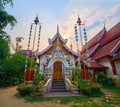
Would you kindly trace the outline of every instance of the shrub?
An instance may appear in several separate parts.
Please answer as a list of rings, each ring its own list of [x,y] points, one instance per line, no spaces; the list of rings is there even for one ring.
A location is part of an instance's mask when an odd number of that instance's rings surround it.
[[[99,72],[97,75],[97,82],[101,83],[102,84],[106,83],[107,79],[107,76],[103,73],[105,72]]]
[[[81,80],[83,81],[79,81],[79,85],[77,86],[82,87],[83,87],[90,84],[90,81],[88,80]]]
[[[88,95],[92,94],[91,87],[87,85],[85,86],[80,88],[80,92],[84,94],[84,95]]]
[[[100,90],[102,87],[102,85],[98,83],[92,83],[90,84],[92,93],[93,94],[100,92]]]
[[[38,72],[36,72],[35,77],[33,83],[33,84],[38,85],[40,81],[42,81],[44,79],[43,75]]]
[[[37,91],[37,86],[33,85],[29,86],[31,85],[21,84],[17,87],[17,90],[19,94],[20,95],[24,97],[25,96],[27,96]]]
[[[91,83],[90,81],[86,80],[82,80],[79,84],[79,86],[80,92],[84,94],[89,96],[90,95],[100,92],[100,90],[102,87],[102,85],[98,83]]]
[[[106,83],[110,85],[114,85],[115,84],[113,79],[111,78],[107,78],[106,81]]]
[[[72,68],[72,80],[77,81],[81,80],[81,70],[77,68]]]

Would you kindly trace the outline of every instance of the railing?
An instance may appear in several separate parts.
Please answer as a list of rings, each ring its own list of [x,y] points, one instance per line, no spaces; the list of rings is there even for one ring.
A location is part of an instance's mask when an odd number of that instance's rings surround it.
[[[68,78],[65,78],[65,85],[67,90],[70,91],[74,93],[79,93],[79,89],[78,86],[73,85]]]
[[[47,81],[45,85],[44,86],[44,92],[46,93],[50,91],[52,84],[52,70],[51,69],[47,69],[44,74],[45,80]]]
[[[49,78],[44,86],[44,92],[46,93],[50,91],[52,83],[52,78]]]

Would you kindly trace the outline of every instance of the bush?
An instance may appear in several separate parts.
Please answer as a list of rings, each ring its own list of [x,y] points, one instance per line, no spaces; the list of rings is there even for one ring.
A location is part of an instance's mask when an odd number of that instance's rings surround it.
[[[85,87],[81,87],[80,90],[80,92],[84,94],[84,95],[88,95],[92,94],[91,87],[86,85]]]
[[[42,81],[44,78],[45,77],[41,74],[37,72],[36,71],[35,77],[33,83],[33,84],[38,85],[40,81]]]
[[[30,95],[35,92],[37,91],[37,86],[33,85],[32,86],[24,84],[20,84],[17,88],[17,90],[20,96],[21,94],[22,97]]]
[[[4,73],[4,75],[1,79],[0,77],[0,87],[12,86],[13,85],[19,84],[24,82],[24,72],[25,64],[26,56],[21,53],[22,52],[18,52],[12,55],[10,56],[12,57],[2,60],[0,60],[0,67],[1,65],[0,70],[0,72]],[[30,61],[31,61],[29,57],[28,59],[28,68],[30,65]]]
[[[97,82],[101,83],[102,84],[106,83],[107,79],[107,76],[103,73],[105,72],[99,72],[97,75]]]
[[[72,68],[72,80],[77,81],[81,80],[81,70],[77,68]]]
[[[111,78],[107,78],[106,81],[106,83],[110,85],[114,85],[115,84],[113,79]]]
[[[98,83],[92,83],[90,84],[92,93],[93,94],[100,92],[100,90],[102,87],[102,85]]]
[[[90,81],[88,80],[81,80],[83,81],[79,81],[79,87],[83,87],[90,84]]]
[[[90,81],[86,80],[82,80],[79,84],[79,88],[81,93],[82,93],[89,96],[93,94],[99,93],[101,88],[102,88],[102,85],[98,83],[91,83]]]

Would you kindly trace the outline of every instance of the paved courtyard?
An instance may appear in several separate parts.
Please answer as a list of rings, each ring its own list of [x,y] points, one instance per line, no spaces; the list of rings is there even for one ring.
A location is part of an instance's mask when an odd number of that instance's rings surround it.
[[[14,95],[17,93],[16,88],[16,86],[12,87],[3,89],[0,90],[0,107],[70,107],[71,104],[64,105],[58,104],[60,103],[46,102],[48,101],[44,102],[40,102],[30,103],[26,103],[24,99],[22,98],[18,98]]]
[[[59,101],[55,102],[50,101],[38,102],[30,103],[29,101],[27,104],[27,101],[26,103],[24,99],[20,97],[16,97],[15,95],[17,94],[16,87],[17,86],[15,86],[11,87],[2,89],[0,89],[0,107],[73,107],[72,104],[73,106],[73,102],[71,102],[67,104],[61,104]],[[107,103],[106,103],[104,102],[106,105],[106,106],[103,107],[120,107],[120,100],[119,102],[118,97],[116,93],[114,93],[111,91],[104,89],[102,89],[102,90],[105,95],[106,101]],[[101,98],[95,98],[90,102],[91,101],[83,102],[79,103],[79,106],[74,106],[77,107],[84,107],[82,106],[85,102],[86,104],[90,104],[92,105],[88,107],[92,107],[93,102],[94,103],[100,106],[97,107],[101,107],[103,102],[102,102],[101,103]],[[66,96],[66,93],[61,94],[61,93],[50,93],[43,96],[48,97],[55,97],[59,95],[59,96],[61,95],[62,97]],[[72,94],[68,92],[67,95],[69,94],[71,96],[77,96],[74,94]],[[111,103],[112,103],[111,106],[107,106],[107,104],[108,102],[108,104]],[[82,98],[84,96],[78,95]]]

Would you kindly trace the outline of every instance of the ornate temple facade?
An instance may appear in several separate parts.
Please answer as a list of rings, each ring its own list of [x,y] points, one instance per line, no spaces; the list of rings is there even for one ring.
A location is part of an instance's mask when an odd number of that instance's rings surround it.
[[[77,53],[72,50],[68,47],[66,46],[67,40],[68,39],[63,39],[60,33],[59,32],[59,28],[57,25],[57,32],[55,36],[51,39],[48,39],[49,45],[49,46],[38,54],[38,57],[40,65],[40,72],[45,74],[46,75],[45,77],[47,78],[52,77],[54,79],[62,79],[66,76],[71,76],[71,69],[75,67],[76,67]]]

